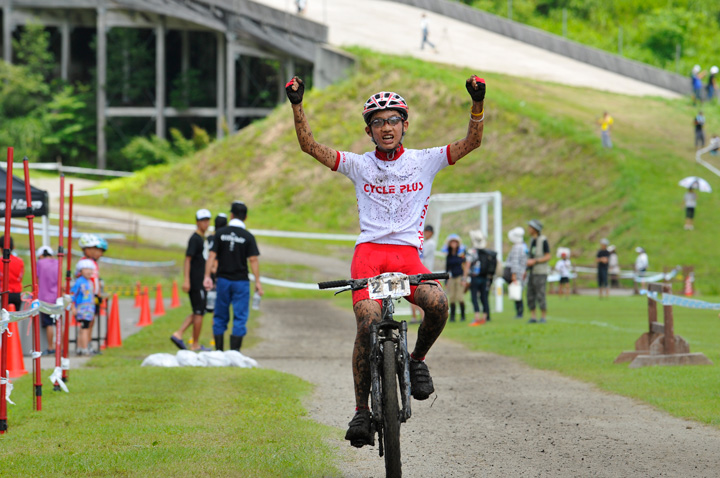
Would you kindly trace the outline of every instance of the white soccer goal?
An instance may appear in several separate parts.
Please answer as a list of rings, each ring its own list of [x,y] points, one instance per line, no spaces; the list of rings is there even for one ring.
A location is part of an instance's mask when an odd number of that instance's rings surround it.
[[[492,226],[493,248],[498,254],[498,262],[503,259],[502,206],[502,194],[498,191],[493,192],[445,194],[437,194],[430,197],[425,224],[433,226],[435,237],[439,238],[436,243],[440,244],[442,221],[443,215],[470,209],[479,208],[479,226],[490,243],[489,224],[489,210],[492,206]],[[493,286],[495,299],[495,312],[503,312],[503,283],[502,279],[496,279]]]

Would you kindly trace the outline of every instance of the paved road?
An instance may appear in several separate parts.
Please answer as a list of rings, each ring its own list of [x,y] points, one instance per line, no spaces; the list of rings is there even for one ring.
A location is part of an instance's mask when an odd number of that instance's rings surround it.
[[[479,74],[486,71],[505,73],[516,76],[639,96],[650,95],[674,98],[679,97],[677,93],[640,82],[464,23],[432,13],[428,13],[432,41],[437,45],[437,53],[428,48],[420,50],[421,35],[419,26],[423,10],[402,4],[378,0],[309,0],[305,15],[308,19],[329,25],[329,43],[336,46],[358,45],[389,54],[408,55],[430,61],[476,69]],[[295,13],[295,3],[287,0],[253,0],[277,9]]]

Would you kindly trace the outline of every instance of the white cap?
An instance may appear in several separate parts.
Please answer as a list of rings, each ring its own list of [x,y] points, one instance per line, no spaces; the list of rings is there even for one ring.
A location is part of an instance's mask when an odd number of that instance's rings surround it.
[[[639,246],[638,247],[637,246],[635,250],[637,253],[641,253],[644,252],[644,248]]]
[[[200,220],[209,219],[212,217],[211,212],[207,209],[199,209],[196,213],[196,220]]]
[[[510,241],[514,244],[517,244],[523,242],[524,230],[522,227],[515,227],[508,232],[508,237]]]
[[[697,64],[692,68],[693,73],[699,73],[701,69],[700,65],[697,65]]]
[[[600,240],[600,244],[605,245],[609,245],[609,240],[606,238],[604,238]]]
[[[77,263],[76,268],[76,270],[89,269],[94,269],[95,267],[95,263],[90,259],[82,259]]]
[[[719,66],[712,66],[710,69],[710,73],[713,74],[717,74],[720,70],[718,67]]]
[[[36,252],[36,256],[40,257],[44,255],[44,253],[47,253],[52,256],[54,253],[53,249],[50,246],[44,245],[40,247],[39,247]]]

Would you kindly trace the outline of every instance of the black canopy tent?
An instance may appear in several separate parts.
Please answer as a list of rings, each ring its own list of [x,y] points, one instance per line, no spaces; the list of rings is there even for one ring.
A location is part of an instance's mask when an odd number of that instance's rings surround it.
[[[17,177],[13,176],[11,211],[12,218],[27,216],[27,208],[25,186],[25,181]],[[43,216],[47,216],[49,212],[49,197],[47,191],[36,188],[31,185],[31,198],[33,215],[37,217]],[[0,168],[0,218],[4,218],[6,203],[6,194],[7,174],[6,169]]]

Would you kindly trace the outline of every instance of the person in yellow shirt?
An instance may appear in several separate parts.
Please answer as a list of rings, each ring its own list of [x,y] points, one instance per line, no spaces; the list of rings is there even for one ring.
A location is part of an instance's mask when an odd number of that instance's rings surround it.
[[[601,127],[601,132],[602,146],[608,148],[612,148],[612,142],[610,137],[610,133],[613,123],[613,119],[606,110],[602,118],[597,121]]]

